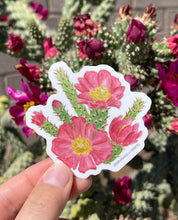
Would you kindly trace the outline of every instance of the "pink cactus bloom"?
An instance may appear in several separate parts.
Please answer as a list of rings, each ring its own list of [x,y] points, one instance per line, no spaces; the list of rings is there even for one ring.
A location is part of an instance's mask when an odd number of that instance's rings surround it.
[[[178,118],[174,118],[171,123],[171,125],[169,129],[172,133],[174,133],[178,135]]]
[[[102,57],[105,50],[104,46],[103,45],[103,44],[100,39],[96,38],[93,38],[86,42],[87,41],[82,40],[76,44],[78,45],[76,46],[79,46],[80,50],[78,54],[78,56],[79,56],[84,59],[87,57],[90,59],[95,60],[97,60],[101,58]]]
[[[125,87],[121,85],[121,83],[119,79],[113,76],[106,70],[100,70],[98,73],[94,71],[88,71],[85,73],[83,78],[78,78],[79,83],[74,85],[74,86],[77,90],[81,92],[78,96],[79,100],[77,103],[80,104],[86,104],[91,108],[97,108],[102,109],[111,106],[115,107],[120,108],[121,104],[120,98],[121,99],[122,98],[124,93]]]
[[[62,105],[62,103],[61,102],[57,100],[53,100],[52,102],[52,106],[54,110],[55,110],[59,109]]]
[[[9,34],[8,35],[9,39],[8,40],[8,47],[11,51],[15,52],[19,52],[23,47],[23,42],[20,36],[19,35]]]
[[[175,60],[177,61],[171,63],[167,71],[166,71],[162,68],[161,64],[157,63],[156,65],[158,68],[158,75],[161,81],[161,82],[160,86],[166,96],[168,100],[174,104],[176,106],[178,106],[178,60]]]
[[[141,43],[146,39],[147,35],[147,31],[145,25],[141,22],[137,20],[133,19],[127,31],[127,41],[130,43]]]
[[[77,15],[73,18],[74,24],[74,28],[76,29],[75,33],[77,37],[78,36],[86,34],[88,37],[89,38],[96,34],[98,30],[98,25],[95,23],[90,19],[90,15],[88,14],[84,14],[82,15]]]
[[[167,43],[169,47],[169,48],[172,52],[175,57],[178,57],[178,34],[175,35],[167,39]]]
[[[23,80],[21,81],[22,85],[23,91],[18,90],[14,90],[11,86],[7,87],[7,92],[16,102],[16,104],[10,108],[9,113],[10,111],[10,114],[13,118],[17,125],[24,125],[26,124],[26,120],[25,115],[29,107],[40,104],[45,105],[47,100],[49,96],[44,94],[41,94],[41,89],[37,86],[30,83],[28,83],[29,89],[27,86]],[[31,129],[26,126],[23,129],[27,137],[31,134],[33,133]]]
[[[40,75],[41,75],[41,71],[40,68],[35,65],[30,64],[29,65],[25,59],[20,59],[19,62],[20,63],[16,65],[15,68],[16,69],[31,82],[34,82],[38,80]]]
[[[34,111],[31,119],[31,123],[32,123],[40,127],[43,126],[45,121],[46,121],[46,118],[43,114],[41,110],[40,112]]]
[[[142,131],[138,131],[139,125],[138,123],[132,125],[132,121],[131,117],[125,118],[127,119],[123,119],[122,120],[123,116],[119,116],[119,117],[113,119],[110,125],[109,129],[109,133],[112,140],[114,142],[118,145],[125,147],[129,145],[133,144],[137,142],[139,137],[142,135]]]
[[[50,37],[48,38],[47,38],[43,41],[43,45],[45,53],[45,58],[48,58],[53,57],[59,53],[57,49],[53,44],[52,42],[52,38]]]
[[[120,178],[115,182],[113,186],[114,196],[114,200],[118,203],[122,205],[125,205],[131,202],[132,200],[131,190],[130,189],[132,181],[130,177],[125,176],[124,177],[120,179]]]
[[[102,163],[111,157],[112,153],[112,145],[108,137],[107,132],[100,130],[96,130],[95,124],[93,123],[86,124],[86,120],[81,117],[77,117],[73,116],[72,119],[72,124],[67,122],[60,126],[57,136],[52,142],[52,152],[56,155],[58,159],[65,163],[66,165],[75,170],[77,168],[81,173],[85,173],[88,169],[97,169],[96,165],[98,165]]]

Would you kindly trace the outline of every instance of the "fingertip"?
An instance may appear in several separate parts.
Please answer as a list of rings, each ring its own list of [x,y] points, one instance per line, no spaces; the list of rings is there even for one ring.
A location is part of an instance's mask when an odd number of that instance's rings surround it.
[[[91,187],[92,183],[92,178],[90,175],[88,178],[84,179],[74,176],[73,181],[72,191],[71,192],[70,199],[72,199],[79,195],[80,194],[86,191]]]

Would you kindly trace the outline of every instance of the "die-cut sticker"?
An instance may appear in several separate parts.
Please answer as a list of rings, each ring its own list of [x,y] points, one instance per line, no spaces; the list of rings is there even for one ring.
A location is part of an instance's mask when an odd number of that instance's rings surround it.
[[[75,175],[81,178],[86,178],[91,175],[95,175],[99,174],[101,170],[106,169],[113,171],[118,171],[125,165],[138,153],[143,149],[145,140],[147,136],[148,132],[142,119],[149,109],[152,101],[142,92],[130,92],[130,85],[124,79],[123,75],[117,72],[108,65],[88,66],[83,67],[80,72],[74,74],[65,62],[57,62],[50,67],[49,72],[49,78],[53,86],[56,90],[56,94],[50,96],[45,106],[40,105],[31,107],[26,114],[27,125],[33,129],[38,134],[45,138],[47,143],[46,153],[52,158],[54,162],[61,161],[69,167]]]

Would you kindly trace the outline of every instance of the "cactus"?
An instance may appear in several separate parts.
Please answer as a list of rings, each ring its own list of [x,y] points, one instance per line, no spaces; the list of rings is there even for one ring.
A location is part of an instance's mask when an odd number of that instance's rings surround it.
[[[83,117],[88,117],[88,114],[87,110],[84,105],[80,104],[81,105],[77,104],[78,99],[76,90],[75,89],[69,80],[66,74],[62,68],[58,69],[60,70],[55,70],[55,72],[54,73],[58,81],[62,83],[61,84],[62,88],[65,93],[67,97],[70,101],[75,110],[78,115],[78,116]]]
[[[18,156],[17,158],[10,166],[3,175],[3,178],[9,179],[14,176],[21,172],[22,171],[29,166],[33,164],[33,154],[29,151],[27,151],[23,153]]]
[[[91,20],[102,22],[106,22],[110,15],[110,13],[114,7],[115,1],[116,0],[103,0],[100,5],[96,8],[92,14],[91,18],[93,19]]]
[[[58,30],[57,33],[57,37],[55,41],[55,44],[57,48],[60,52],[64,52],[66,51],[70,48],[72,44],[73,28],[71,24],[71,21],[69,19],[65,18],[61,18],[59,24]]]

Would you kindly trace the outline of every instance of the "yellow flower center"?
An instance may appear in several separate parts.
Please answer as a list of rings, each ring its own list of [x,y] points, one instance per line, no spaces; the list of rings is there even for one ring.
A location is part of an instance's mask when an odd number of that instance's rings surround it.
[[[178,74],[176,73],[172,73],[174,74],[170,75],[169,79],[178,78]]]
[[[86,138],[80,137],[76,137],[73,142],[72,145],[72,149],[73,149],[75,154],[81,155],[85,155],[85,156],[89,154],[89,153],[92,149],[92,147],[90,143]]]
[[[97,87],[93,90],[90,91],[89,94],[91,97],[93,101],[107,101],[112,95],[109,91],[106,85],[101,85],[103,86]]]
[[[29,101],[31,102],[27,102],[27,103],[23,105],[25,113],[26,111],[27,113],[27,111],[30,107],[35,105],[35,102],[33,101]]]

